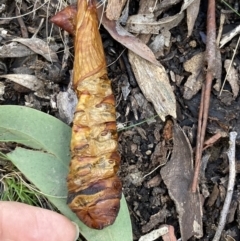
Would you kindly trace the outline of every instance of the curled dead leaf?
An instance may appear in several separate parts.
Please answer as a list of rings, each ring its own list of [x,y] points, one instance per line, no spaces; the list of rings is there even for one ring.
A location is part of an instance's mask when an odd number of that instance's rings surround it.
[[[135,53],[145,59],[156,65],[160,66],[160,64],[156,59],[153,53],[149,47],[140,40],[131,34],[122,27],[121,26],[118,22],[111,20],[107,19],[106,14],[102,14],[102,8],[98,8],[98,15],[100,20],[101,18],[101,22],[105,28],[114,39]]]

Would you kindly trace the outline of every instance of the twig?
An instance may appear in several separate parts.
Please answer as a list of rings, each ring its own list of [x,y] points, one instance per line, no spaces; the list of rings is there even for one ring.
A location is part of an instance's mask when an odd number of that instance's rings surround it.
[[[235,144],[237,133],[235,132],[230,132],[230,142],[229,149],[227,153],[227,154],[229,161],[229,178],[228,183],[227,194],[224,203],[223,208],[221,213],[220,218],[219,224],[217,230],[213,239],[213,241],[217,241],[220,240],[221,234],[224,228],[226,221],[226,219],[229,209],[231,203],[234,186],[236,174],[235,165]]]
[[[21,17],[26,16],[36,11],[41,8],[47,3],[51,0],[48,0],[45,2],[37,8],[27,13],[21,15]],[[14,16],[16,17],[8,17],[0,18],[0,20],[10,20],[19,18],[19,16]]]
[[[209,147],[213,145],[216,141],[222,137],[222,133],[218,132],[210,138],[204,142],[204,145],[203,150],[204,150]]]
[[[20,28],[22,35],[23,38],[27,38],[29,37],[27,28],[21,16],[20,10],[19,10],[18,6],[16,6],[15,11],[16,16],[20,16],[17,18],[17,20],[20,26]]]
[[[41,28],[44,21],[44,17],[43,19],[42,17],[39,25],[37,29],[32,37],[32,38],[36,38],[37,35]]]
[[[211,89],[215,64],[216,48],[216,33],[215,10],[215,0],[209,0],[208,4],[207,23],[207,32],[206,55],[207,69],[206,80],[203,85],[201,99],[199,114],[198,123],[197,145],[196,145],[195,168],[195,170],[191,189],[194,194],[197,190],[199,171],[200,171],[201,161],[202,152],[206,129],[208,116]]]

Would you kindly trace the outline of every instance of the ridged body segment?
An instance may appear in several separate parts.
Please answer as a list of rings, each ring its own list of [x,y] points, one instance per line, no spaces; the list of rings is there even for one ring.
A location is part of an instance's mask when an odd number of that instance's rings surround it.
[[[120,162],[120,157],[117,148],[118,144],[117,139],[115,102],[111,87],[111,82],[107,76],[106,65],[102,42],[98,27],[98,21],[95,6],[85,0],[78,0],[76,20],[71,16],[70,23],[74,24],[75,44],[74,75],[73,85],[79,100],[76,109],[73,122],[71,145],[71,158],[69,174],[67,178],[68,190],[68,205],[86,225],[93,228],[100,229],[113,223],[119,211],[122,185],[116,174],[118,170]],[[66,14],[63,9],[62,14]]]

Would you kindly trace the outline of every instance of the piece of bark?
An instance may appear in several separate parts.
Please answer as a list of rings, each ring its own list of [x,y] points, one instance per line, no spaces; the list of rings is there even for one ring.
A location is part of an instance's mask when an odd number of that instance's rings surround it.
[[[170,161],[161,169],[161,175],[168,189],[169,194],[175,203],[176,207],[179,217],[179,221],[182,241],[187,241],[190,237],[194,236],[198,238],[202,237],[203,233],[202,226],[202,205],[200,199],[200,195],[198,189],[196,193],[192,193],[190,189],[193,175],[194,171],[193,166],[193,156],[191,146],[186,136],[179,126],[175,123],[173,130],[173,144],[174,142],[173,150]]]
[[[204,54],[206,53],[200,52],[192,57],[192,58],[186,61],[183,66],[184,66],[185,71],[190,72],[193,74],[189,76],[185,84],[184,85],[184,93],[183,97],[186,99],[190,99],[200,90],[202,86],[202,82],[204,81],[205,76],[203,71],[204,61]]]
[[[207,202],[207,206],[211,206],[209,207],[213,206],[218,197],[219,193],[218,185],[216,183],[211,194]]]
[[[106,10],[106,15],[109,20],[118,20],[122,12],[122,10],[126,2],[126,0],[108,0],[108,2]]]
[[[156,111],[160,118],[164,121],[166,116],[170,115],[176,119],[176,100],[167,75],[165,70],[163,66],[156,66],[135,54],[131,51],[129,51],[129,60],[133,69],[135,76],[139,86],[143,93],[146,99],[152,103]]]
[[[158,224],[164,222],[164,220],[171,215],[169,211],[167,210],[165,204],[164,207],[157,213],[151,216],[149,222],[142,226],[142,232],[145,233],[149,232],[152,229],[157,225],[160,225]]]
[[[151,241],[155,240],[160,237],[168,233],[169,231],[168,229],[168,225],[161,225],[158,229],[154,230],[149,233],[145,235],[140,237],[139,241]]]
[[[152,178],[148,181],[147,180],[146,187],[149,188],[155,187],[159,186],[162,180],[161,176],[158,174]]]
[[[237,210],[238,202],[236,200],[232,200],[228,213],[227,218],[227,224],[232,223],[235,219],[235,215]]]
[[[154,166],[157,165],[164,165],[166,163],[167,159],[167,157],[166,159],[168,149],[165,145],[165,142],[159,142],[156,146],[152,155],[151,156],[151,162]]]

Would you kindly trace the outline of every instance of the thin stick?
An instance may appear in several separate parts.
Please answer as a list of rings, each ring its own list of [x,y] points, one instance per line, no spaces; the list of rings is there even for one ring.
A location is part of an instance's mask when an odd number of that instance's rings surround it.
[[[22,35],[23,38],[27,38],[29,37],[27,28],[22,18],[20,12],[20,8],[19,10],[18,6],[16,6],[15,11],[16,16],[20,16],[17,18],[17,20],[20,26],[20,28]]]
[[[226,218],[228,213],[232,198],[235,180],[236,175],[235,164],[235,150],[236,146],[235,142],[236,140],[237,132],[230,132],[230,142],[229,149],[227,153],[227,154],[229,161],[229,176],[227,194],[224,203],[223,208],[221,213],[220,218],[219,224],[217,230],[213,239],[213,241],[217,241],[220,240],[221,234],[224,228],[226,222]]]
[[[203,86],[199,113],[198,124],[197,144],[196,147],[195,166],[195,170],[191,189],[194,194],[197,190],[199,171],[200,171],[202,152],[206,129],[208,116],[210,100],[210,96],[213,77],[215,60],[216,52],[216,33],[215,10],[215,0],[209,0],[208,4],[207,23],[207,36],[206,53],[207,69],[206,80]]]
[[[201,150],[202,150],[201,143],[200,139],[201,141],[202,124],[203,110],[204,100],[205,84],[203,84],[202,89],[200,105],[198,121],[197,139],[196,149],[195,164],[195,170],[192,185],[192,191],[194,186],[196,188],[198,181],[198,177],[200,168]],[[194,193],[196,190],[194,187]]]
[[[20,17],[26,16],[36,11],[41,8],[47,3],[51,0],[48,0],[45,2],[37,8],[27,13],[21,15],[19,16],[12,17],[8,17],[0,18],[0,20],[10,20],[20,18],[18,17],[22,16]]]
[[[204,142],[204,145],[203,150],[204,150],[209,147],[213,145],[216,141],[222,137],[222,133],[220,132],[218,132],[210,138]]]

